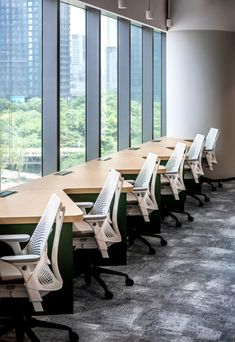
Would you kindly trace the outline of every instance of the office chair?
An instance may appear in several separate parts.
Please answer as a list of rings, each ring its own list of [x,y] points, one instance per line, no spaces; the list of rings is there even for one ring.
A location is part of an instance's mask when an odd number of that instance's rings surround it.
[[[129,278],[127,274],[105,268],[100,267],[94,264],[90,253],[92,249],[97,249],[100,251],[103,258],[108,258],[108,247],[115,243],[119,243],[121,240],[121,236],[118,227],[117,218],[118,206],[123,180],[120,175],[120,173],[115,170],[111,170],[95,202],[75,202],[84,212],[84,218],[83,222],[76,222],[73,226],[73,242],[75,251],[83,251],[84,263],[84,267],[85,283],[89,286],[92,276],[104,290],[105,299],[111,299],[114,295],[109,291],[107,286],[100,276],[100,273],[110,274],[125,277],[126,285],[131,287],[134,283],[133,280]],[[113,199],[114,198],[112,213],[110,209]],[[87,213],[87,209],[91,210]],[[83,256],[81,252],[79,256]]]
[[[159,164],[157,161],[158,156],[156,154],[149,152],[136,179],[137,180],[128,180],[133,186],[132,192],[127,194],[127,216],[142,216],[145,222],[150,222],[149,214],[155,210],[159,210],[157,202],[155,196],[155,186],[157,171]],[[132,244],[136,238],[148,246],[149,250],[149,254],[155,254],[155,250],[147,240],[142,236],[150,236],[159,238],[162,246],[166,246],[167,241],[163,239],[161,235],[148,233],[141,230],[137,230],[131,223],[128,234],[130,244]]]
[[[201,200],[199,196],[203,196],[206,202],[210,201],[209,200],[208,196],[201,192],[201,187],[199,181],[200,177],[204,175],[201,162],[202,160],[202,155],[204,147],[205,141],[205,135],[197,134],[194,139],[186,155],[184,166],[184,180],[186,188],[186,195],[190,196],[194,198],[199,202],[199,206],[203,206],[205,204]],[[195,182],[192,185],[192,179]]]
[[[180,201],[180,193],[186,190],[183,179],[183,172],[185,156],[186,144],[178,142],[175,147],[166,165],[166,173],[161,175],[161,190],[162,210],[161,212],[163,220],[167,216],[172,217],[176,222],[176,227],[181,227],[182,223],[179,220],[177,216],[172,213],[177,213],[187,215],[189,221],[193,221],[193,217],[189,213],[182,210],[176,208],[177,206],[176,201]],[[171,198],[173,194],[173,199]]]
[[[206,140],[204,149],[203,154],[203,158],[206,162],[206,164],[204,163],[205,168],[206,167],[210,167],[209,168],[212,172],[214,164],[217,164],[216,153],[216,144],[220,133],[219,129],[215,128],[210,128],[210,129],[206,137]],[[216,191],[216,186],[212,183],[214,182],[218,182],[218,187],[222,187],[222,184],[220,180],[214,180],[208,177],[203,177],[200,178],[201,185],[204,182],[209,184],[211,187],[212,191]]]
[[[58,265],[58,249],[61,231],[63,223],[65,209],[62,205],[60,198],[56,194],[52,194],[39,222],[36,227],[31,237],[25,234],[0,235],[0,241],[6,243],[12,248],[14,255],[0,257],[0,299],[10,299],[14,304],[14,311],[11,318],[0,318],[0,325],[4,325],[0,330],[0,337],[15,329],[17,342],[22,342],[26,334],[32,342],[36,342],[40,341],[31,328],[38,327],[43,327],[49,329],[58,329],[68,331],[70,341],[78,341],[79,337],[70,327],[60,324],[50,322],[46,322],[32,318],[29,314],[24,312],[25,299],[32,303],[35,312],[43,312],[42,302],[43,297],[50,292],[60,290],[63,284]],[[55,232],[50,260],[47,251],[47,241],[53,229]],[[28,243],[22,250],[20,243]]]

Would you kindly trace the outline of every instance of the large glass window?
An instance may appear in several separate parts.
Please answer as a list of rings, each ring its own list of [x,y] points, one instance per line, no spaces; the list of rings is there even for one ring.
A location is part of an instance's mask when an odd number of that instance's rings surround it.
[[[154,135],[154,139],[159,138],[161,135],[161,95],[162,97],[161,88],[161,72],[162,68],[161,61],[161,33],[158,32],[154,32],[154,85],[154,109],[153,126],[154,130],[153,135]]]
[[[41,84],[41,64],[42,20],[42,0],[36,0],[32,1],[24,0],[8,0],[0,2],[0,166],[1,176],[0,189],[2,190],[41,176],[41,157],[42,153],[41,146]]]
[[[106,155],[113,152],[117,151],[117,20],[103,15],[101,17],[101,155]]]
[[[137,145],[142,143],[142,28],[135,25],[131,25],[131,146]]]
[[[85,39],[85,10],[80,8],[63,3],[61,3],[60,34],[60,168],[63,169],[85,161],[85,151],[86,107],[86,73],[85,60],[86,56]]]

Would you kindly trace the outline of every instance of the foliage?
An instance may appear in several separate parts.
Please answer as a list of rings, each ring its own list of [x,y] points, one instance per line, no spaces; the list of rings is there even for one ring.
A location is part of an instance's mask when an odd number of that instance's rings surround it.
[[[31,98],[24,102],[12,102],[3,98],[0,101],[0,155],[1,169],[12,169],[20,172],[26,169],[26,164],[27,156],[34,154],[41,160],[42,129],[41,98]],[[69,167],[85,161],[86,121],[86,111],[85,96],[80,96],[75,98],[67,99],[62,98],[60,102],[60,141],[61,163],[61,169]],[[106,155],[116,151],[117,147],[118,120],[117,117],[117,97],[115,93],[110,93],[101,95],[101,154]],[[136,101],[131,101],[131,145],[139,145],[142,141],[142,112],[141,104]],[[154,137],[160,136],[160,103],[154,103],[154,111],[155,115],[154,124]],[[36,165],[29,169],[27,166],[27,171],[41,174]]]

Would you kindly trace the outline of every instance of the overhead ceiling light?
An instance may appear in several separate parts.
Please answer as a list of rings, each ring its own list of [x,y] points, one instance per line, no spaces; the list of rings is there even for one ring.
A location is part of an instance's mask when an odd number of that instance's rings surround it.
[[[151,0],[148,0],[148,7],[146,11],[146,18],[147,20],[151,20],[154,19],[153,11],[151,9]]]
[[[127,1],[125,0],[118,0],[118,8],[121,9],[126,9],[127,7]]]

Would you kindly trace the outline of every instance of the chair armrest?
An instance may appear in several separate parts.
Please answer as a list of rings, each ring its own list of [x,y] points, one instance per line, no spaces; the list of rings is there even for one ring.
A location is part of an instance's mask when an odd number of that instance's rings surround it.
[[[176,172],[172,172],[168,171],[164,173],[163,176],[171,175],[175,175],[179,174]]]
[[[12,264],[21,264],[32,263],[36,263],[40,260],[40,256],[39,255],[35,255],[31,254],[33,255],[21,255],[5,256],[1,257],[1,260],[8,262]]]
[[[108,215],[97,215],[99,214],[95,215],[91,215],[87,214],[88,215],[84,215],[83,218],[87,221],[92,220],[90,221],[98,220],[96,221],[100,220],[104,220],[107,216]]]
[[[8,234],[6,235],[0,235],[0,241],[8,243],[11,242],[26,242],[30,239],[30,235],[26,234]]]
[[[133,192],[139,192],[148,190],[148,187],[134,187],[133,190]]]
[[[125,180],[131,184],[134,184],[135,180],[131,180],[127,179],[129,180]]]
[[[95,204],[92,202],[75,202],[76,205],[82,208],[93,208],[91,207]]]
[[[193,161],[197,161],[199,159],[190,159],[187,157],[186,156],[186,161],[190,162]]]
[[[26,242],[30,239],[30,235],[26,234],[8,234],[6,235],[0,235],[0,241],[8,244],[13,250],[15,255],[21,255],[22,253],[22,251],[20,243],[22,242]]]

